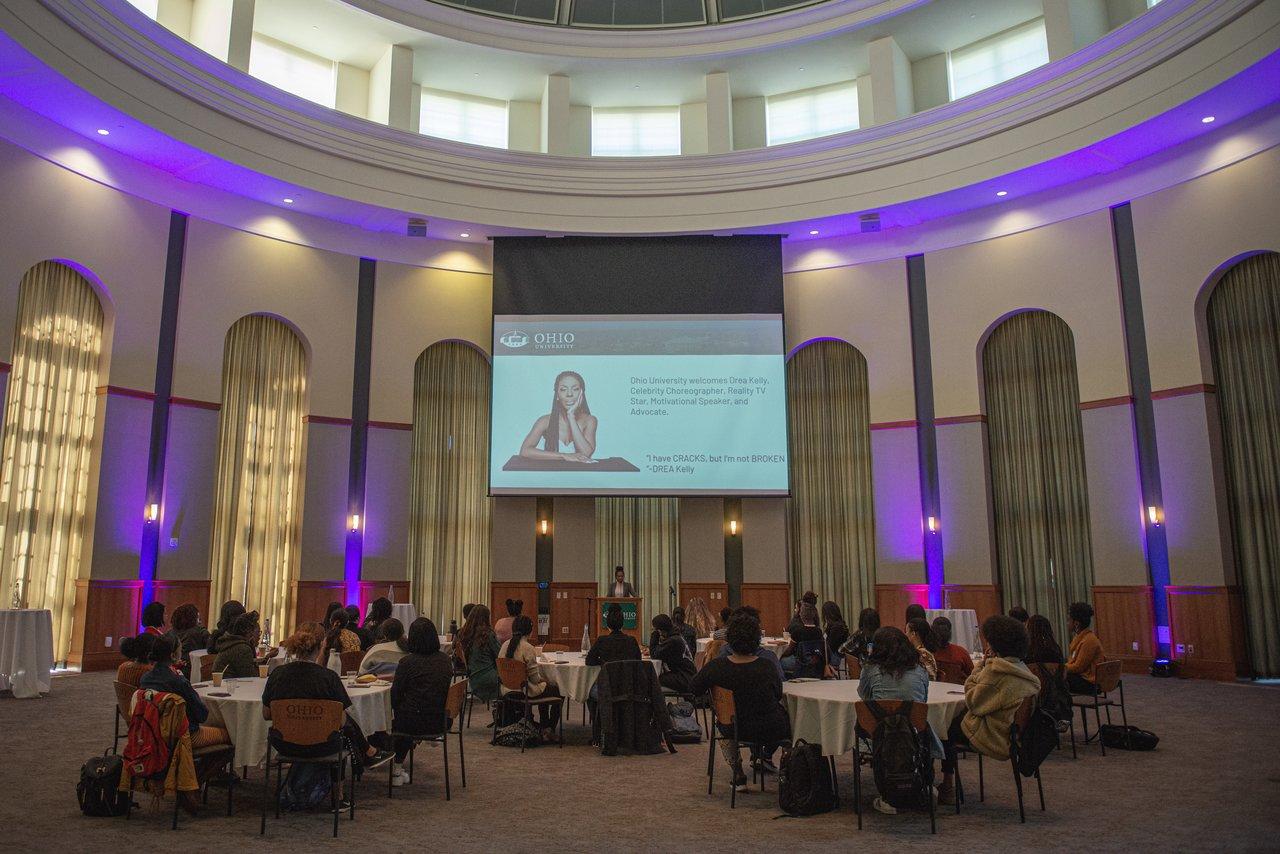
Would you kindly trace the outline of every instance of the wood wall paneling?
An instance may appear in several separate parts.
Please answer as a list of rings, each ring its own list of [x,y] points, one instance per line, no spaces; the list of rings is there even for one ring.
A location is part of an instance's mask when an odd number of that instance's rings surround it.
[[[400,603],[411,602],[409,581],[405,580],[398,581],[360,581],[358,606],[362,615],[367,613],[369,605],[375,600],[381,597],[387,597],[389,588],[391,589],[393,602]],[[436,627],[440,633],[447,633],[448,624],[446,620],[444,625]],[[452,617],[458,620],[461,626],[461,613]],[[406,633],[410,626],[405,626]]]
[[[1179,662],[1179,676],[1231,681],[1238,675],[1247,675],[1249,671],[1241,594],[1239,587],[1209,586],[1171,586],[1166,588],[1168,595],[1172,654]]]
[[[700,598],[705,601],[713,616],[718,618],[718,614],[721,609],[728,606],[729,596],[729,584],[721,582],[717,583],[681,582],[679,586],[679,602],[688,613],[689,603],[693,598]]]
[[[114,669],[121,663],[120,645],[122,638],[137,634],[140,618],[141,581],[132,580],[101,580],[81,579],[76,582],[76,594],[73,636],[67,662],[70,667],[80,667],[84,672]]]
[[[491,597],[490,606],[492,623],[508,615],[505,604],[508,598],[521,600],[523,604],[522,612],[530,617],[534,621],[536,632],[537,612],[537,598],[538,588],[536,582],[506,582],[492,581],[491,586]]]
[[[202,623],[209,627],[217,623],[218,611],[210,612],[211,581],[207,579],[185,579],[165,580],[159,579],[154,582],[154,598],[165,605],[166,621],[170,620],[175,609],[184,604],[193,604],[198,608]]]
[[[296,580],[292,583],[293,591],[292,623],[281,631],[273,627],[274,640],[283,640],[294,627],[307,622],[322,622],[329,604],[334,601],[345,602],[345,586],[343,581],[327,580]],[[252,607],[248,602],[246,607]]]
[[[549,633],[546,640],[556,643],[567,644],[573,651],[580,648],[583,625],[588,625],[590,637],[594,639],[598,632],[598,625],[591,618],[593,603],[598,597],[596,582],[552,582],[550,586]]]
[[[743,583],[741,590],[742,604],[757,608],[761,614],[761,625],[765,634],[773,636],[780,635],[788,623],[793,613],[793,603],[791,599],[790,586],[784,583]]]
[[[1093,591],[1093,603],[1095,610],[1094,628],[1106,655],[1121,660],[1125,672],[1142,673],[1147,671],[1156,653],[1154,633],[1153,596],[1151,586],[1094,586]]]
[[[928,586],[924,584],[877,584],[876,589],[876,608],[880,615],[881,624],[901,627],[905,622],[906,608],[913,603],[928,607]],[[857,615],[851,615],[850,620],[856,625]]]

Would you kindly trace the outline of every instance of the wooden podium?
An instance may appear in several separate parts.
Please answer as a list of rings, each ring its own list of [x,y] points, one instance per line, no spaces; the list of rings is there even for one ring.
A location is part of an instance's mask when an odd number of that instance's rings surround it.
[[[647,637],[642,636],[646,625],[643,621],[643,597],[601,597],[596,600],[596,617],[592,623],[593,631],[592,635],[593,639],[603,633],[608,631],[604,621],[608,608],[615,603],[623,608],[624,622],[623,633],[636,638],[637,642],[643,645],[647,642]]]

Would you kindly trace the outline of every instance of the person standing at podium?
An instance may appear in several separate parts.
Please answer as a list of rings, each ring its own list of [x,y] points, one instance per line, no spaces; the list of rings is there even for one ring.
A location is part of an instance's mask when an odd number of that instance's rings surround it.
[[[620,565],[615,567],[614,576],[614,581],[611,585],[608,595],[612,597],[635,597],[635,593],[631,584],[625,580],[625,569]]]

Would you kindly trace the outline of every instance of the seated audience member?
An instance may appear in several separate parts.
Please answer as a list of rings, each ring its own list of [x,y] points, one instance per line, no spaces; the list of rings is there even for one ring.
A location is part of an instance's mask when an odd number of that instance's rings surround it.
[[[653,618],[651,625],[653,629],[649,644],[649,653],[652,658],[661,661],[663,665],[659,680],[663,688],[679,693],[689,693],[692,679],[696,672],[692,656],[685,641],[676,631],[674,623],[668,615],[660,614]]]
[[[219,614],[219,618],[214,630],[209,633],[208,653],[217,654],[219,644],[223,636],[229,633],[231,626],[235,619],[246,612],[246,608],[239,601],[229,600],[222,605]]]
[[[779,680],[785,680],[785,675],[780,661],[773,649],[766,647],[762,644],[755,652],[756,657],[769,661],[775,667]],[[759,624],[760,618],[760,611],[752,606],[743,605],[733,610],[729,621],[738,616],[749,616]],[[731,647],[727,642],[721,648],[716,657],[720,658],[728,658],[732,653]]]
[[[1028,639],[1028,649],[1024,660],[1031,671],[1040,681],[1040,705],[1061,722],[1069,722],[1073,713],[1069,688],[1062,650],[1054,636],[1052,626],[1048,619],[1042,615],[1037,614],[1029,617],[1026,623]],[[1052,671],[1045,664],[1060,665]]]
[[[476,603],[465,603],[461,609],[462,617],[462,622],[465,623]]]
[[[123,639],[120,646],[121,653],[127,659],[118,666],[116,681],[138,688],[142,676],[152,668],[152,663],[150,658],[151,648],[157,636],[150,634],[144,633],[134,637],[128,637]]]
[[[498,698],[502,692],[495,661],[501,646],[490,624],[490,612],[487,606],[478,603],[468,615],[454,645],[454,649],[465,663],[470,692],[478,701],[487,702]]]
[[[929,675],[920,662],[920,655],[916,648],[903,632],[895,627],[888,626],[878,629],[873,637],[871,654],[863,665],[858,685],[858,695],[863,700],[894,700],[927,703],[929,686]],[[896,814],[897,809],[877,795],[872,805],[877,811],[887,814]],[[936,755],[941,755],[941,746],[934,735],[932,748]]]
[[[358,606],[354,605],[347,605],[345,609],[348,619],[348,630],[352,632],[359,640],[361,650],[367,650],[374,642],[374,634],[360,625],[360,615]]]
[[[788,635],[792,634],[803,625],[801,619],[801,611],[804,604],[809,604],[817,608],[817,594],[812,591],[806,591],[795,605],[793,616],[786,629]]]
[[[362,649],[359,637],[349,629],[349,616],[345,609],[340,607],[331,612],[327,625],[329,629],[325,647],[326,658],[330,650],[335,650],[341,653],[360,651]]]
[[[913,603],[906,608],[904,625],[914,619],[927,619],[927,615],[925,609],[921,604]]]
[[[176,694],[182,697],[185,702],[191,737],[191,747],[196,749],[214,744],[231,743],[226,729],[203,725],[208,716],[208,710],[201,698],[192,687],[189,681],[175,669],[173,657],[176,651],[176,643],[169,637],[158,637],[152,644],[149,657],[153,666],[140,680],[139,687]]]
[[[1031,615],[1025,623],[1028,637],[1028,650],[1024,659],[1026,663],[1049,663],[1064,664],[1064,658],[1061,648],[1053,634],[1052,625],[1047,618],[1042,615]]]
[[[167,634],[164,629],[165,621],[165,607],[163,603],[152,601],[144,607],[141,618],[141,623],[145,633],[159,636]]]
[[[613,603],[607,609],[605,620],[608,633],[599,636],[586,655],[585,663],[589,666],[601,666],[613,661],[642,659],[639,645],[635,638],[623,632],[624,615],[620,605]]]
[[[188,603],[182,605],[175,609],[171,617],[171,626],[174,637],[178,643],[177,664],[184,673],[190,673],[190,655],[193,651],[208,648],[209,632],[199,621],[199,611],[196,605]]]
[[[258,676],[258,664],[255,651],[261,636],[258,612],[254,611],[238,616],[232,625],[230,632],[221,641],[219,650],[213,665],[213,672],[222,672],[224,678],[246,678]]]
[[[526,682],[525,691],[528,697],[557,697],[561,695],[557,686],[546,681],[537,662],[537,650],[527,639],[533,632],[532,620],[524,614],[513,618],[512,637],[501,646],[498,657],[519,660],[525,664],[526,672]],[[559,720],[560,704],[547,704],[538,706],[539,711],[541,735],[543,741],[553,741],[555,730]]]
[[[362,628],[370,634],[371,639],[374,644],[378,643],[380,625],[392,617],[393,609],[391,601],[385,597],[379,597],[371,603],[368,614],[364,619]]]
[[[511,638],[515,618],[522,614],[523,600],[507,599],[505,603],[507,615],[497,620],[493,625],[493,631],[501,644]]]
[[[939,803],[955,804],[954,774],[956,745],[966,743],[985,756],[999,760],[1008,760],[1010,727],[1017,710],[1025,699],[1040,692],[1040,682],[1021,659],[1027,654],[1027,634],[1023,623],[1008,616],[994,615],[984,621],[981,630],[985,656],[964,683],[966,711],[952,722],[948,737],[949,748],[943,763],[944,776],[938,792]]]
[[[691,690],[698,695],[708,694],[713,686],[732,691],[739,740],[761,743],[761,758],[766,768],[772,767],[772,757],[777,748],[791,737],[789,719],[783,704],[782,678],[774,665],[757,654],[761,647],[761,629],[757,619],[741,612],[730,619],[727,629],[727,655],[708,662],[693,679]],[[740,752],[732,749],[728,739],[720,741],[724,757],[732,769],[732,785],[740,792],[748,791],[747,780],[742,765]],[[733,731],[717,722],[721,735],[731,736]]]
[[[694,631],[695,635],[695,648],[697,639],[709,638],[716,627],[716,621],[706,601],[701,597],[692,597],[689,603],[687,621]],[[692,651],[697,652],[696,648]]]
[[[1068,628],[1073,633],[1069,645],[1069,657],[1066,665],[1068,685],[1072,693],[1093,695],[1096,690],[1096,666],[1107,660],[1099,640],[1090,627],[1095,610],[1087,603],[1078,602],[1070,605],[1068,609]]]
[[[969,651],[963,647],[951,641],[953,627],[951,622],[948,618],[940,616],[935,618],[931,625],[932,632],[936,641],[936,648],[932,653],[936,663],[940,665],[945,662],[955,664],[959,667],[966,678],[972,672],[974,665]]]
[[[394,716],[393,730],[408,735],[433,735],[445,732],[452,725],[445,715],[445,705],[452,678],[452,665],[448,656],[441,651],[438,630],[429,618],[417,618],[401,641],[406,653],[399,663],[391,690],[391,699]],[[395,740],[395,752],[392,785],[400,786],[409,782],[409,775],[402,765],[411,747],[411,739],[398,736]]]
[[[691,658],[697,653],[697,634],[694,628],[686,622],[685,610],[677,605],[672,611],[671,617],[674,628],[674,633],[683,638],[689,651]]]
[[[839,666],[840,660],[839,650],[847,640],[850,633],[839,606],[833,601],[828,601],[823,604],[821,611],[823,629],[825,637],[828,662],[833,666]]]
[[[271,720],[270,704],[277,700],[331,700],[341,702],[345,709],[349,709],[351,702],[340,677],[321,663],[326,655],[327,637],[324,626],[315,622],[302,624],[283,644],[292,659],[277,667],[269,674],[262,694],[263,718]],[[370,746],[358,724],[347,714],[341,731],[353,748],[355,755],[362,758],[360,770],[374,768],[388,761],[392,755],[390,751],[379,751]],[[276,730],[271,729],[268,736],[274,748],[299,756],[322,756],[334,751],[333,743],[305,746],[291,745],[283,741]]]
[[[733,613],[732,609],[726,607],[721,609],[719,616],[719,627],[714,630],[711,634],[711,638],[715,640],[725,640],[726,636],[728,623]]]
[[[1020,622],[1025,624],[1029,616],[1028,611],[1023,606],[1013,606],[1008,610],[1007,615],[1012,618]]]
[[[802,599],[798,616],[799,624],[791,626],[789,643],[780,656],[783,671],[788,679],[796,678],[802,675],[809,676],[821,676],[823,671],[811,672],[810,662],[805,659],[816,649],[822,657],[822,665],[826,663],[822,650],[825,642],[822,631],[818,624],[818,611],[812,603]]]
[[[376,675],[389,675],[397,672],[397,666],[407,653],[407,649],[403,625],[398,619],[389,618],[379,623],[379,641],[367,650],[359,666],[359,674],[372,673]]]
[[[857,629],[839,649],[840,655],[852,655],[864,665],[872,649],[874,636],[881,626],[880,616],[875,608],[864,608],[859,615]]]
[[[906,629],[906,635],[916,649],[920,656],[920,663],[928,673],[931,680],[937,680],[937,666],[934,653],[940,646],[929,623],[924,618],[914,618],[908,622]]]

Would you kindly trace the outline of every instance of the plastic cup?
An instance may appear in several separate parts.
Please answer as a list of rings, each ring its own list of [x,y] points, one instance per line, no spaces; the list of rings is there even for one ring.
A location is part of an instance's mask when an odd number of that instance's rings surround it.
[[[258,671],[259,677],[264,678],[268,677],[268,665],[264,664],[258,666]]]
[[[215,687],[221,687],[223,678],[223,671],[216,671],[212,673],[212,685]]]

